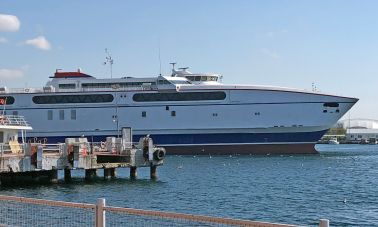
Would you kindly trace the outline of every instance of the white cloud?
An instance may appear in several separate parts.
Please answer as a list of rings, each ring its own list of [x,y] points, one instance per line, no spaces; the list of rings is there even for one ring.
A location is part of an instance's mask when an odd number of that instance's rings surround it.
[[[7,43],[8,41],[6,38],[2,37],[0,37],[0,44],[3,43]]]
[[[33,39],[27,40],[26,39],[25,44],[30,45],[43,50],[49,50],[51,49],[51,45],[48,41],[44,36],[40,36],[38,37]]]
[[[265,48],[263,48],[262,50],[261,48],[261,53],[272,58],[276,59],[280,58],[280,55],[277,53],[269,49]]]
[[[0,69],[0,79],[8,80],[11,79],[19,79],[25,76],[23,70],[17,69]]]
[[[12,15],[0,14],[0,31],[9,31],[11,32],[18,31],[20,27],[20,22],[18,18],[16,16]]]

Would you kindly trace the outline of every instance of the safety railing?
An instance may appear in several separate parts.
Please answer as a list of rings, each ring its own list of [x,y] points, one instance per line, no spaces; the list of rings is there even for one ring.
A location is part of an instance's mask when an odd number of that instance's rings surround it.
[[[36,199],[20,197],[0,195],[0,226],[94,226],[98,227],[113,226],[239,226],[262,227],[291,227],[296,225],[283,224],[253,221],[196,215],[157,211],[128,208],[105,206],[105,199],[98,199],[96,204],[78,203]],[[329,221],[322,218],[319,222],[319,227],[329,227]]]
[[[1,115],[0,113],[0,125],[20,126],[30,126],[28,122],[27,122],[23,116],[13,115]]]
[[[14,155],[24,155],[26,149],[25,144],[13,143],[15,144],[8,144],[0,143],[0,156],[9,154]]]

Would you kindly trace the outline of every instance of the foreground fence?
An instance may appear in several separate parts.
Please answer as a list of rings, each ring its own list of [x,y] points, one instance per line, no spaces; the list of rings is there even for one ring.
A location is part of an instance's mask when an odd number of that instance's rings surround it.
[[[263,227],[287,227],[295,225],[280,224],[261,222],[223,218],[165,212],[106,206],[105,199],[98,199],[97,204],[76,203],[57,201],[8,196],[0,196],[0,226],[94,226],[98,227],[111,226],[240,226]],[[319,227],[329,227],[328,220],[320,220]]]

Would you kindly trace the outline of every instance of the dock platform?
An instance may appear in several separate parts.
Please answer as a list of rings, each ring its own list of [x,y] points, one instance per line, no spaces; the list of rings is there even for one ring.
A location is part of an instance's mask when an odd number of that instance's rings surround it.
[[[58,182],[58,170],[64,170],[64,177],[66,181],[70,181],[71,177],[71,171],[80,169],[85,170],[85,179],[89,180],[97,176],[97,170],[103,169],[105,178],[116,177],[116,168],[130,168],[130,177],[137,177],[137,168],[144,167],[149,167],[152,179],[157,177],[156,171],[158,166],[163,165],[165,154],[165,149],[154,146],[151,138],[147,137],[141,138],[139,142],[135,144],[126,141],[122,138],[108,137],[106,142],[96,143],[92,143],[88,142],[87,138],[66,138],[65,143],[52,144],[34,143],[19,143],[16,141],[12,141],[8,144],[4,144],[0,143],[0,180],[1,184],[10,184],[22,182]]]

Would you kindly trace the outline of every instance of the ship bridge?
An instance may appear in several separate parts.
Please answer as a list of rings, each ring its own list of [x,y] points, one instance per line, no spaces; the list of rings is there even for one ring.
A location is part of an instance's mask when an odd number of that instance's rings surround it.
[[[182,77],[186,78],[194,84],[203,84],[207,85],[216,84],[220,84],[222,77],[220,74],[208,73],[197,73],[195,74],[189,71],[188,72],[188,67],[184,68],[179,68],[179,70],[172,69],[172,77]]]

